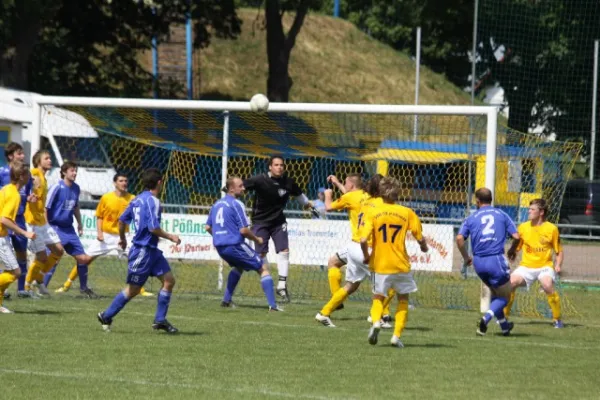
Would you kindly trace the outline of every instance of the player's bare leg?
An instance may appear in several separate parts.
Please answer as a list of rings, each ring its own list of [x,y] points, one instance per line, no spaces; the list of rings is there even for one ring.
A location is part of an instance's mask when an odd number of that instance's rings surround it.
[[[507,305],[504,309],[504,314],[507,319],[511,312],[512,307],[516,296],[516,288],[527,285],[523,277],[515,274],[511,274],[510,278],[511,292],[509,300]]]

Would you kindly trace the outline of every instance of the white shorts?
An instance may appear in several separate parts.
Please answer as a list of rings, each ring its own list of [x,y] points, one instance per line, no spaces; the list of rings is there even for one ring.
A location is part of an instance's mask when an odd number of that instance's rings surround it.
[[[0,260],[4,266],[3,270],[9,270],[7,271],[15,270],[19,268],[15,255],[11,240],[9,235],[0,238]]]
[[[345,247],[336,252],[336,255],[341,262],[345,265],[348,263],[348,249],[349,248]]]
[[[48,245],[56,244],[60,243],[60,239],[56,232],[48,223],[41,226],[35,225],[29,225],[30,230],[36,234],[36,238],[30,241],[30,250],[34,253],[45,251]]]
[[[528,290],[536,280],[540,280],[542,277],[547,276],[551,277],[552,281],[555,282],[556,280],[556,275],[554,269],[550,267],[536,268],[531,268],[523,266],[520,266],[511,273],[521,277],[525,280]]]
[[[346,249],[347,263],[345,281],[352,283],[361,282],[369,277],[370,273],[368,265],[363,263],[364,259],[360,244],[356,242],[350,242]]]
[[[94,240],[92,244],[86,249],[86,254],[92,257],[95,257],[105,255],[114,252],[115,255],[122,256],[124,253],[122,249],[118,246],[119,240],[119,235],[115,234],[103,233],[104,241]]]
[[[411,271],[410,273],[385,274],[373,273],[371,274],[372,284],[372,292],[376,295],[387,296],[390,288],[393,288],[397,294],[407,294],[416,292],[418,290]]]

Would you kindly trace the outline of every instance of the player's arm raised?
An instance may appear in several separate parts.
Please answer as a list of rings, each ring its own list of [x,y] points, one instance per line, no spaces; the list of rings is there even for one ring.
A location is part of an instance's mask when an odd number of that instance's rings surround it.
[[[331,175],[327,177],[327,182],[329,182],[338,188],[342,194],[345,194],[346,193],[346,189],[345,187],[339,180],[335,175]]]

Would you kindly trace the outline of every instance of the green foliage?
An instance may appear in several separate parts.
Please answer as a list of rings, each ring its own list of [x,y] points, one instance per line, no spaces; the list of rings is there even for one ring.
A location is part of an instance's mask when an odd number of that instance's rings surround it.
[[[195,23],[195,47],[208,46],[213,30],[218,37],[236,37],[240,31],[240,21],[235,13],[234,0],[210,0],[194,1],[192,9],[188,9],[188,2],[177,0],[156,0],[149,5],[144,1],[122,0],[94,0],[88,1],[66,0],[22,0],[3,2],[0,7],[0,83],[20,89],[37,91],[47,94],[124,96],[147,96],[151,86],[151,75],[141,67],[139,58],[142,51],[150,49],[152,37],[156,36],[160,41],[168,36],[170,25],[184,22],[189,11]]]

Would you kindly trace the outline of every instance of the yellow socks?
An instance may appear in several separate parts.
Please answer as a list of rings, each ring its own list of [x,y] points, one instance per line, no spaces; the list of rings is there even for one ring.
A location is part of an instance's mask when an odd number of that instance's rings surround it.
[[[334,267],[328,269],[328,278],[331,294],[334,295],[341,287],[342,274],[340,268]]]
[[[6,271],[5,271],[1,273],[0,274],[0,292],[3,296],[0,296],[0,307],[3,300],[4,291],[17,279],[13,274]]]
[[[31,284],[35,281],[39,283],[43,282],[43,276],[42,269],[45,264],[35,259],[29,267],[26,277],[26,285],[25,289],[30,291]]]
[[[398,306],[395,317],[394,336],[400,337],[406,325],[409,303],[407,299],[399,300]]]
[[[330,316],[333,311],[341,304],[345,301],[348,296],[348,293],[345,288],[340,288],[335,292],[330,300],[322,309],[320,314],[326,316]]]
[[[64,288],[69,290],[72,284],[78,277],[77,266],[74,266],[71,271],[68,278],[63,285]]]
[[[374,324],[379,323],[382,317],[383,313],[383,301],[380,299],[373,299],[371,310],[370,312],[371,318]]]
[[[395,295],[395,291],[393,289],[389,289],[387,297],[384,299],[383,304],[383,314],[381,315],[390,315],[390,306],[393,299]]]
[[[510,314],[516,295],[516,291],[514,290],[513,290],[510,295],[510,298],[507,305],[504,309],[504,312],[505,318],[508,318]]]
[[[54,267],[60,259],[61,257],[54,254],[55,253],[50,253],[47,258],[47,259],[42,268],[42,271],[44,274],[48,272]]]
[[[559,294],[555,291],[551,294],[547,295],[547,297],[548,303],[551,309],[552,315],[553,320],[560,320],[561,318],[561,311],[560,298]]]

